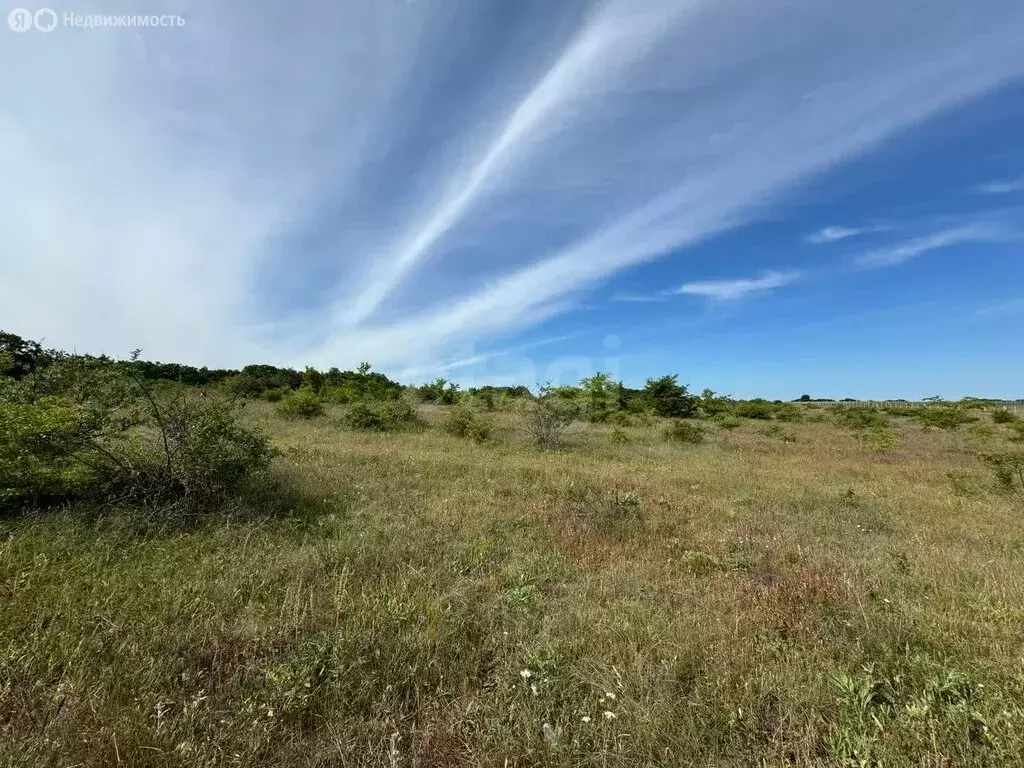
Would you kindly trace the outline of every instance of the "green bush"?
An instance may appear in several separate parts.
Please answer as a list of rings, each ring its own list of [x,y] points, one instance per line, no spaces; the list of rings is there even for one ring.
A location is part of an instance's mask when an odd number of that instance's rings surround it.
[[[45,397],[30,403],[0,402],[0,504],[31,498],[37,501],[41,499],[77,495],[92,481],[91,451],[85,450],[97,429],[85,407],[57,397]]]
[[[492,428],[491,423],[467,407],[459,405],[451,407],[442,424],[442,429],[449,434],[462,438],[469,438],[481,443],[486,441],[490,436]]]
[[[0,503],[20,505],[83,499],[112,504],[143,506],[171,506],[191,513],[215,511],[237,492],[244,478],[267,467],[272,453],[264,437],[239,425],[236,407],[220,398],[179,391],[159,396],[143,388],[140,402],[105,408],[75,403],[66,398],[48,396],[31,403],[0,403]]]
[[[723,414],[715,417],[713,420],[720,428],[730,430],[738,428],[742,426],[742,420],[732,415]]]
[[[1008,424],[1017,421],[1017,416],[1008,409],[1006,408],[998,408],[992,411],[992,421],[997,424]]]
[[[293,391],[286,387],[278,387],[266,390],[263,394],[265,400],[272,403],[279,403]]]
[[[775,419],[785,422],[797,422],[802,420],[804,415],[801,407],[795,405],[791,403],[779,403],[774,406],[773,412]]]
[[[310,419],[320,416],[324,413],[324,405],[319,396],[310,387],[304,387],[282,397],[279,402],[278,411],[287,417]]]
[[[701,426],[681,419],[678,419],[673,421],[669,427],[665,430],[664,435],[665,439],[676,442],[691,444],[700,444],[705,442],[706,438],[705,430]]]
[[[766,400],[760,399],[736,402],[731,410],[734,416],[757,420],[769,420],[773,417],[774,411],[773,404]]]
[[[1012,432],[1012,433],[1009,439],[1014,442],[1024,442],[1024,421],[1019,420],[1008,425]]]
[[[613,444],[625,444],[630,442],[629,438],[625,432],[619,427],[614,427],[609,434],[609,441]]]
[[[415,410],[409,403],[401,399],[379,401],[371,400],[357,402],[351,406],[345,416],[345,421],[348,426],[356,430],[387,432],[407,429],[417,426],[420,422]]]
[[[989,465],[995,475],[998,484],[1004,492],[1015,494],[1024,502],[1024,452],[1001,453],[987,454],[981,457],[985,463]]]
[[[878,409],[866,406],[836,406],[833,410],[838,425],[854,430],[869,429],[880,429],[889,426],[889,420],[885,412]]]
[[[916,415],[921,424],[927,428],[937,428],[949,430],[956,430],[960,425],[976,421],[977,417],[968,413],[964,409],[954,406],[927,406],[919,409]]]
[[[889,453],[897,449],[899,445],[897,434],[892,428],[884,427],[874,427],[866,431],[859,434],[858,437],[867,448],[872,451],[878,453]]]
[[[789,443],[793,443],[797,441],[796,435],[792,432],[784,428],[779,424],[771,424],[759,430],[762,435]]]
[[[550,389],[544,388],[541,397],[526,404],[524,409],[523,430],[531,441],[543,449],[557,448],[570,424],[580,416],[580,407],[571,400],[550,393]]]
[[[103,496],[145,505],[171,505],[193,514],[217,511],[238,493],[249,478],[267,468],[274,453],[265,438],[257,432],[241,425],[238,417],[241,406],[222,399],[189,392],[180,392],[175,396],[153,401],[141,427],[129,434],[122,433],[117,441],[111,441],[108,448],[112,463],[108,463],[98,479]]]

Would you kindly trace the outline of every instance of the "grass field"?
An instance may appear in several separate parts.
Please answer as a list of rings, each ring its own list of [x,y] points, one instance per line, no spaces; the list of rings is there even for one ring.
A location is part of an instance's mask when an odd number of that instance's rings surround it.
[[[753,419],[732,430],[709,427],[708,441],[696,446],[665,441],[659,420],[619,428],[576,423],[559,451],[538,451],[517,429],[514,414],[497,413],[493,438],[482,445],[439,430],[444,408],[420,407],[428,428],[402,433],[358,433],[342,426],[340,407],[313,421],[283,419],[267,404],[251,403],[245,411],[281,451],[273,469],[288,496],[279,513],[254,517],[243,509],[185,523],[120,512],[74,509],[0,520],[0,765],[572,766],[1020,766],[1024,758],[1024,512],[1018,499],[999,493],[976,451],[1002,444],[1005,429],[938,431],[900,420],[885,453],[835,423],[827,411],[769,434]]]

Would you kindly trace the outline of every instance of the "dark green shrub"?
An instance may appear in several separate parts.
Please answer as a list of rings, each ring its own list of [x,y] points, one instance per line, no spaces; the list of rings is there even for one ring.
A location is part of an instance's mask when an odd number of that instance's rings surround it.
[[[676,374],[653,379],[648,379],[642,393],[639,398],[659,416],[674,418],[687,418],[697,415],[699,398],[689,394],[686,386],[678,384]]]
[[[170,505],[192,513],[216,512],[239,492],[244,482],[268,467],[274,452],[262,435],[241,425],[238,418],[240,406],[218,398],[190,392],[182,392],[162,400],[153,400],[140,428],[109,442],[107,448],[112,462],[106,464],[98,478],[103,497],[147,505]]]
[[[929,406],[918,409],[917,418],[925,428],[937,428],[949,430],[956,430],[960,425],[976,421],[977,417],[956,406]]]
[[[420,422],[415,410],[409,403],[401,399],[392,400],[376,401],[371,400],[358,402],[351,406],[345,416],[345,421],[349,427],[360,430],[385,432],[407,429],[417,426]]]
[[[80,494],[93,478],[89,442],[98,431],[85,407],[60,398],[45,397],[30,403],[0,402],[0,504],[25,499],[53,498]]]
[[[700,444],[705,442],[706,438],[705,430],[701,426],[688,421],[677,419],[665,430],[664,435],[665,439],[676,442],[691,444]]]
[[[728,396],[718,395],[710,389],[704,389],[699,400],[699,408],[704,415],[711,417],[728,413],[733,406],[733,402]]]
[[[1017,421],[1017,416],[1006,408],[998,408],[992,411],[992,421],[997,424],[1008,424]]]
[[[265,400],[272,403],[278,403],[293,391],[285,387],[279,387],[266,390],[263,394]]]
[[[287,417],[310,419],[320,416],[324,413],[324,405],[319,396],[312,389],[304,387],[282,397],[279,402],[278,411]]]
[[[734,416],[757,420],[770,420],[774,414],[774,408],[772,403],[762,399],[755,399],[753,400],[736,402],[731,410]]]
[[[868,406],[852,406],[848,407],[836,406],[833,410],[838,425],[854,430],[879,429],[889,426],[889,421],[885,412]]]
[[[713,419],[714,423],[723,429],[731,430],[738,428],[743,425],[741,419],[731,415],[725,414],[720,414]]]
[[[0,502],[11,504],[42,503],[79,498],[114,504],[169,506],[191,513],[214,511],[231,498],[245,478],[266,468],[273,453],[264,437],[239,425],[236,406],[220,398],[180,391],[160,396],[142,388],[140,402],[105,408],[75,403],[65,398],[45,397],[30,403],[0,403]]]
[[[461,406],[452,406],[442,423],[442,428],[448,433],[457,437],[470,438],[478,442],[484,442],[489,438],[492,428],[491,423],[467,407]]]
[[[804,415],[801,408],[791,403],[780,403],[774,405],[773,414],[776,420],[787,422],[797,422],[802,420]]]

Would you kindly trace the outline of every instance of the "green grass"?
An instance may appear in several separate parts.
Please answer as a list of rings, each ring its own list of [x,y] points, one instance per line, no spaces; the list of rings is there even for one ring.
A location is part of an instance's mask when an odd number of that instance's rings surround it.
[[[296,501],[275,517],[227,516],[172,523],[138,514],[77,509],[0,520],[0,765],[588,766],[1018,766],[1024,745],[1024,512],[1016,498],[1000,494],[976,451],[1001,446],[1007,437],[924,429],[910,420],[895,420],[884,454],[830,421],[786,424],[794,443],[761,434],[756,420],[728,430],[706,422],[707,442],[684,446],[663,439],[666,422],[637,426],[575,424],[558,451],[538,451],[507,413],[494,413],[491,439],[482,445],[444,432],[445,408],[421,408],[425,430],[382,433],[348,431],[340,407],[310,422],[283,418],[267,403],[245,409],[282,451],[275,470]]]

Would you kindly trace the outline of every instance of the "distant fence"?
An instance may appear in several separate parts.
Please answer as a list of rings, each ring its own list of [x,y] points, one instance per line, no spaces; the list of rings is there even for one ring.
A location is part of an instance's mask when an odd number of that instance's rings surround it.
[[[851,401],[847,400],[837,401],[815,401],[802,401],[822,405],[846,407],[868,407],[881,408],[894,407],[925,408],[937,404],[932,402],[900,400],[867,400]],[[1024,415],[1024,401],[1020,400],[1002,401],[987,401],[983,409],[996,408],[1004,408],[1017,415]],[[949,401],[955,404],[959,401]]]

